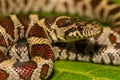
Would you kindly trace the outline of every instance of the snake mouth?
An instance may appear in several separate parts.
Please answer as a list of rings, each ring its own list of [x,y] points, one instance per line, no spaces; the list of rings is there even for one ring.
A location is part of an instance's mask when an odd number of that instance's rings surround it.
[[[98,34],[102,31],[102,26],[100,25],[101,24],[96,21],[92,21],[94,22],[87,22],[83,25],[83,29],[78,29],[78,30],[82,36],[86,38],[89,37],[93,37]],[[79,26],[78,25],[78,27],[79,27]]]

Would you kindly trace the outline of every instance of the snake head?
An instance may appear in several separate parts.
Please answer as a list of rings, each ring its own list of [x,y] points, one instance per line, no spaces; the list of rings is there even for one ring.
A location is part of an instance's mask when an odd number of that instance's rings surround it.
[[[72,25],[70,25],[74,27],[72,27],[65,32],[65,36],[68,37],[76,38],[81,39],[82,39],[86,38],[91,37],[98,34],[99,32],[100,34],[101,29],[99,24],[95,21],[93,22],[79,22],[75,23]]]
[[[84,39],[95,36],[96,35],[101,32],[102,29],[100,28],[102,28],[98,21],[97,20],[93,20],[88,18],[84,19],[78,18],[64,17],[62,17],[56,21],[56,25],[58,25],[58,28],[56,28],[56,32],[58,34],[57,36],[61,39],[68,42],[71,41],[79,40]],[[62,36],[58,36],[60,35],[61,35]]]
[[[57,17],[48,17],[44,19],[40,20],[38,24],[44,27],[45,30],[49,38],[50,36],[51,40],[56,41],[54,42],[61,41],[67,42],[83,39],[85,39],[93,36],[96,35],[101,32],[101,27],[99,23],[95,20],[93,20],[90,18],[74,18],[66,16],[61,16]]]

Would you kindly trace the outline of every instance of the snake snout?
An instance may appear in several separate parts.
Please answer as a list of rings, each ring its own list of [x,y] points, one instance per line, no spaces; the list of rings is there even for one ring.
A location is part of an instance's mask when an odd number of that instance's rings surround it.
[[[86,24],[85,31],[88,31],[86,32],[90,35],[88,36],[92,35],[90,36],[96,35],[101,32],[102,28],[101,30],[102,27],[101,26],[98,22],[94,21],[93,22]]]

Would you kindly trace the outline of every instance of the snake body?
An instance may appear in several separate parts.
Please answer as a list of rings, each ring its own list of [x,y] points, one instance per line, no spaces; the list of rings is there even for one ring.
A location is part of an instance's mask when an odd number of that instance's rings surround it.
[[[64,59],[83,61],[90,61],[96,63],[103,63],[107,64],[120,65],[120,10],[120,6],[117,4],[108,0],[35,0],[0,0],[0,12],[1,16],[8,15],[10,16],[8,16],[0,19],[0,80],[40,80],[47,79],[50,75],[52,73],[53,65],[54,61],[58,59]],[[105,27],[101,28],[101,26],[98,21],[91,19],[86,19],[82,20],[78,18],[74,18],[66,16],[49,17],[41,18],[37,15],[33,14],[29,15],[16,15],[11,13],[20,13],[29,12],[31,11],[35,11],[56,12],[60,12],[64,13],[77,14],[81,16],[86,16],[99,19],[99,20],[104,21],[108,23],[110,23],[110,27]],[[65,41],[65,44],[61,46],[62,41],[62,45]]]

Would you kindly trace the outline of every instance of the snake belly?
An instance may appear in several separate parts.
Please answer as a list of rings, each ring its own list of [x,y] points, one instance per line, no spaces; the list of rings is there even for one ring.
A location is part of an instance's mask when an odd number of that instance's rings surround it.
[[[31,0],[0,0],[0,16],[9,15],[9,16],[0,19],[0,80],[43,80],[48,78],[52,72],[53,66],[54,61],[58,59],[71,60],[86,61],[90,61],[96,63],[103,63],[108,64],[119,65],[120,63],[120,10],[120,6],[117,4],[111,1],[107,0],[35,0],[37,1]],[[66,16],[50,17],[45,18],[41,18],[37,15],[14,15],[18,13],[32,12],[30,11],[35,11],[35,12],[39,11],[52,12],[60,12],[64,13],[77,14],[81,16],[86,16],[94,18],[98,18],[96,19],[106,22],[110,24],[110,27],[103,27],[101,32],[101,26],[96,20],[86,19],[81,21],[80,19]],[[64,46],[62,46],[58,43],[55,42],[65,42]],[[86,52],[86,50],[90,51],[89,54],[80,54]],[[88,49],[92,47],[93,47],[93,51]],[[69,41],[71,43],[65,43]],[[82,40],[85,39],[87,40]]]

